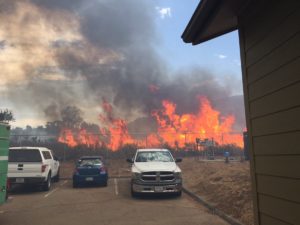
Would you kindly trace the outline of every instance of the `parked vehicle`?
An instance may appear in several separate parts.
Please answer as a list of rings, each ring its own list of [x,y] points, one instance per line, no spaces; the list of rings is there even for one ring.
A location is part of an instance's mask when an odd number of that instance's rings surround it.
[[[55,157],[50,149],[42,147],[13,147],[9,149],[8,177],[11,185],[20,184],[31,184],[38,185],[42,186],[42,189],[46,191],[50,190],[52,181],[58,181],[59,177],[60,165],[57,157]]]
[[[138,194],[149,193],[173,193],[178,196],[180,196],[182,192],[182,182],[181,169],[177,166],[176,162],[181,162],[183,159],[174,159],[169,150],[165,149],[138,149],[133,159],[127,159],[127,162],[132,163],[131,172],[132,176],[131,181],[131,193],[133,197],[137,196]]]
[[[0,123],[0,205],[4,203],[8,197],[7,192],[9,184],[8,184],[7,180],[8,160],[8,152],[9,140],[10,126],[6,123]]]
[[[108,178],[108,172],[103,159],[101,156],[84,156],[86,157],[82,157],[77,161],[75,169],[73,176],[73,187],[75,188],[81,185],[86,184],[92,183],[100,185],[107,186]]]

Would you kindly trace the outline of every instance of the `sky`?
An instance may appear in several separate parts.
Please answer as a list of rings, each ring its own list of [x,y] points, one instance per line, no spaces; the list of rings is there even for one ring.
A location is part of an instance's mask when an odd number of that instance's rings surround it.
[[[43,1],[33,0],[15,1],[5,0],[0,2],[0,36],[0,60],[2,67],[0,83],[0,108],[9,108],[14,112],[16,119],[14,126],[43,125],[47,121],[61,118],[60,111],[67,105],[74,105],[80,108],[91,122],[96,121],[101,110],[100,103],[104,99],[112,103],[120,117],[132,120],[142,117],[152,109],[158,107],[163,99],[168,98],[178,104],[178,109],[194,111],[193,100],[200,94],[209,97],[213,104],[223,113],[242,112],[241,99],[233,100],[231,96],[242,95],[241,73],[238,36],[236,31],[195,46],[183,42],[181,36],[199,2],[195,0],[184,1],[180,0],[123,0],[92,0],[88,1],[72,0],[47,0]],[[148,92],[148,84],[160,91],[155,96]],[[230,103],[226,108],[226,101],[219,103],[223,95]],[[240,126],[244,123],[241,115]]]
[[[182,0],[163,0],[161,1],[156,1],[157,7],[157,17],[156,19],[157,29],[162,39],[162,46],[159,50],[161,55],[165,58],[173,69],[179,69],[183,67],[188,67],[196,65],[206,68],[204,67],[214,68],[215,72],[229,73],[241,78],[241,72],[240,57],[238,35],[237,31],[232,32],[195,46],[183,42],[181,36],[199,2],[198,0],[180,1]]]

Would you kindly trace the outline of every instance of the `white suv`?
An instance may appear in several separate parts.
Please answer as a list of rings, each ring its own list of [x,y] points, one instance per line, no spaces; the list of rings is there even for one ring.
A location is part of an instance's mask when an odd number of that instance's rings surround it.
[[[59,162],[57,158],[53,155],[51,150],[47,148],[41,147],[13,147],[9,149],[8,175],[9,180],[11,185],[16,184],[34,184],[42,186],[43,190],[48,191],[51,186],[51,181],[59,181]]]
[[[165,149],[138,149],[133,159],[127,159],[128,162],[132,163],[131,171],[132,175],[131,184],[131,192],[133,197],[140,193],[173,193],[178,196],[180,196],[182,191],[182,182],[181,169],[177,166],[176,162],[181,162],[183,159],[174,159],[169,150]]]

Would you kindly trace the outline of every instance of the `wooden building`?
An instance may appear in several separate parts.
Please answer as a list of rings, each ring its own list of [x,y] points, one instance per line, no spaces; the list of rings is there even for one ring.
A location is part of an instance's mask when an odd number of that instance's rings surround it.
[[[246,114],[246,120],[249,133],[251,170],[253,189],[255,225],[275,225],[300,224],[300,0],[202,0],[194,13],[182,36],[184,41],[195,45],[237,29],[239,33],[244,95]]]

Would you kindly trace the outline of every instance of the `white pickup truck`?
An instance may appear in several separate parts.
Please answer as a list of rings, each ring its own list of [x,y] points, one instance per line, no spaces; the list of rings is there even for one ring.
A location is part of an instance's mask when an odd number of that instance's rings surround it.
[[[43,190],[48,191],[51,187],[51,181],[59,181],[59,162],[57,158],[53,155],[51,150],[47,148],[41,147],[13,147],[9,149],[8,170],[8,178],[11,185],[18,184],[28,184],[41,185]]]
[[[132,163],[131,171],[132,175],[131,184],[131,193],[133,197],[143,193],[172,193],[178,196],[180,196],[182,192],[182,182],[181,169],[177,166],[176,162],[181,162],[183,159],[176,159],[175,161],[169,150],[165,149],[138,149],[133,159],[127,159],[127,162]]]

